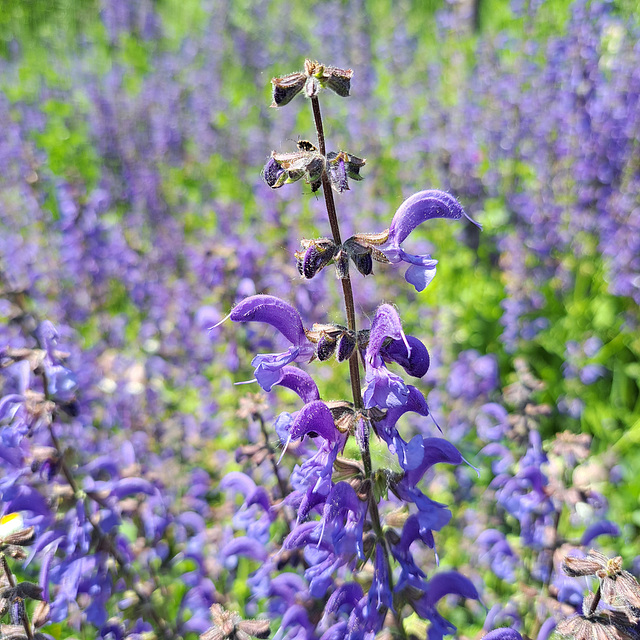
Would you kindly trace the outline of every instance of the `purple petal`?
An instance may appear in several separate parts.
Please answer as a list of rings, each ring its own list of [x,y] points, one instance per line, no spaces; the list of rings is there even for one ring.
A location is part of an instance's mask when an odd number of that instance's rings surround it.
[[[226,491],[233,491],[237,493],[241,493],[245,498],[256,489],[255,482],[247,475],[241,472],[235,471],[226,474],[220,483],[220,488]]]
[[[116,482],[110,494],[120,498],[137,493],[143,493],[147,495],[153,495],[156,493],[156,489],[149,481],[139,478],[131,477],[133,478],[125,478]]]
[[[435,218],[459,219],[464,216],[481,229],[480,224],[471,219],[464,211],[457,199],[445,192],[438,190],[426,190],[414,194],[403,202],[394,215],[390,228],[389,234],[390,244],[400,245],[413,230],[423,222]]]
[[[407,384],[408,394],[406,401],[402,406],[394,407],[389,409],[386,416],[381,424],[388,426],[394,426],[403,414],[410,411],[418,413],[426,417],[429,415],[429,408],[423,394],[415,387]]]
[[[244,536],[236,538],[230,541],[221,551],[221,555],[226,558],[239,555],[247,557],[257,561],[263,562],[267,560],[268,554],[261,543],[256,539]]]
[[[325,403],[320,400],[308,403],[298,412],[290,431],[291,438],[294,440],[304,436],[314,434],[319,435],[328,441],[333,442],[336,440],[339,433],[335,426],[332,414]]]
[[[361,585],[351,582],[353,583],[346,583],[337,588],[329,598],[325,607],[325,615],[329,613],[337,614],[342,606],[346,606],[349,610],[353,609],[363,596],[363,591]]]
[[[424,475],[429,468],[435,464],[439,463],[458,464],[462,463],[463,459],[460,453],[455,446],[443,438],[431,437],[425,437],[422,444],[424,451],[422,462],[415,468],[405,473],[405,479],[410,485],[415,487],[417,483]]]
[[[538,634],[537,640],[547,640],[555,629],[557,625],[556,621],[554,617],[550,617],[543,623]]]
[[[241,322],[257,321],[269,324],[275,328],[294,345],[298,346],[307,341],[300,315],[297,310],[283,300],[271,295],[256,295],[245,299],[236,306],[231,312],[230,317],[232,321]]]
[[[500,628],[492,631],[487,634],[483,637],[483,640],[522,640],[522,637],[516,630],[508,628]]]
[[[375,358],[379,353],[383,343],[389,337],[394,339],[403,341],[407,351],[410,355],[410,347],[403,332],[400,318],[395,308],[388,304],[382,304],[377,309],[372,323],[368,346],[366,352],[366,360],[371,364],[375,364]]]
[[[427,373],[430,363],[429,353],[423,343],[417,338],[413,336],[405,336],[410,348],[410,353],[407,349],[405,342],[400,339],[395,339],[389,344],[380,349],[380,354],[385,361],[393,361],[402,366],[408,374],[414,377],[421,378]]]
[[[418,293],[426,289],[426,288],[434,278],[436,274],[436,266],[427,267],[412,265],[406,271],[404,276],[406,281],[414,287]]]
[[[387,370],[383,365],[379,367],[368,367],[365,378],[366,388],[363,395],[364,404],[366,408],[376,407],[385,408],[389,408],[400,407],[406,404],[409,394],[408,388],[401,377]]]
[[[293,391],[306,403],[312,402],[320,399],[318,388],[311,376],[299,368],[290,366],[284,366],[281,371],[282,375],[280,379],[276,384],[280,385]]]
[[[300,348],[296,346],[291,346],[288,350],[282,353],[272,354],[260,354],[254,357],[251,364],[255,367],[254,375],[257,381],[264,390],[269,392],[273,386],[281,381],[283,375],[282,371],[285,366],[296,360],[300,353]]]
[[[428,583],[428,589],[426,595],[426,601],[429,606],[433,606],[443,597],[450,594],[458,595],[465,598],[478,599],[479,595],[473,583],[466,577],[456,572],[455,571],[438,573],[430,579]]]
[[[588,546],[591,544],[592,540],[601,535],[620,536],[621,533],[618,525],[610,521],[604,520],[593,525],[587,528],[581,539],[581,545]]]
[[[283,543],[283,548],[289,550],[296,549],[309,544],[318,544],[322,546],[322,541],[319,541],[318,522],[305,522],[295,527],[285,539]]]

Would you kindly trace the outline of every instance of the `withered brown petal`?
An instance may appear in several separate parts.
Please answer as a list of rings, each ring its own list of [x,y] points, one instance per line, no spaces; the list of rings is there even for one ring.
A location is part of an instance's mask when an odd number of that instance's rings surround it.
[[[218,627],[213,626],[200,635],[200,640],[224,640],[224,636]]]
[[[574,577],[594,575],[606,565],[606,558],[604,558],[604,563],[598,558],[594,557],[590,557],[591,553],[590,551],[586,558],[579,558],[571,556],[566,556],[562,562],[562,569],[569,576]]]
[[[27,528],[17,531],[6,536],[2,539],[3,543],[24,546],[29,546],[35,541],[35,527],[32,526]]]
[[[304,73],[298,72],[278,78],[274,78],[271,80],[273,87],[273,103],[269,106],[274,107],[281,107],[287,104],[305,87],[306,77]]]
[[[22,625],[18,625],[2,624],[0,627],[0,633],[3,640],[27,640],[27,636],[24,628]]]
[[[357,241],[363,244],[380,245],[387,243],[389,238],[389,229],[387,229],[382,232],[378,233],[366,233],[356,234],[352,237]]]
[[[23,581],[16,586],[17,595],[24,599],[43,600],[42,594],[43,588],[36,584],[28,581]]]
[[[47,623],[49,617],[50,611],[50,604],[43,600],[38,603],[34,611],[32,621],[35,628],[39,628],[43,626]]]
[[[237,624],[237,628],[250,635],[259,638],[268,638],[270,631],[270,620],[259,620],[244,620]]]

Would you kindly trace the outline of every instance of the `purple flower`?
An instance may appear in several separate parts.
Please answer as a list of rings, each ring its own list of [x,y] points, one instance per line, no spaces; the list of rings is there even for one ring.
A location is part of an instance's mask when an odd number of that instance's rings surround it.
[[[436,607],[438,601],[443,597],[449,594],[454,594],[466,598],[478,599],[479,595],[476,589],[469,579],[456,572],[446,572],[435,575],[427,584],[427,589],[423,596],[413,603],[414,609],[419,616],[431,622],[427,636],[428,640],[442,640],[445,635],[455,633],[456,627],[438,613]]]
[[[270,391],[273,385],[279,382],[282,376],[282,369],[293,361],[305,361],[311,358],[314,352],[314,346],[307,340],[300,314],[291,305],[276,297],[268,295],[256,295],[245,299],[236,306],[230,314],[231,321],[244,322],[255,321],[269,324],[278,330],[292,345],[287,351],[281,353],[257,355],[252,361],[255,371],[255,379],[265,391]]]
[[[392,454],[397,454],[401,467],[406,470],[415,468],[422,462],[424,455],[422,437],[412,439],[408,444],[399,434],[395,424],[405,412],[415,412],[423,416],[429,416],[429,408],[423,394],[415,387],[407,384],[408,394],[406,401],[403,405],[390,408],[382,419],[374,423],[374,428],[379,437],[386,442]]]
[[[500,628],[492,631],[487,634],[483,637],[483,640],[522,640],[522,637],[516,630],[508,628]]]
[[[365,381],[367,386],[363,397],[366,408],[377,407],[384,408],[397,407],[405,404],[409,394],[409,390],[403,380],[399,376],[388,371],[384,364],[383,358],[380,352],[385,341],[389,337],[404,343],[406,357],[410,362],[411,348],[402,329],[400,318],[394,307],[388,304],[383,304],[377,309],[372,325],[365,357],[366,373]]]
[[[437,190],[427,190],[416,193],[403,202],[395,213],[389,229],[389,241],[381,250],[392,263],[406,262],[410,265],[405,274],[405,279],[419,291],[423,291],[435,276],[437,260],[431,259],[430,255],[415,255],[407,253],[400,247],[403,242],[412,231],[424,221],[435,218],[459,219],[465,217],[481,229],[481,225],[473,220],[466,214],[458,201],[448,193]]]

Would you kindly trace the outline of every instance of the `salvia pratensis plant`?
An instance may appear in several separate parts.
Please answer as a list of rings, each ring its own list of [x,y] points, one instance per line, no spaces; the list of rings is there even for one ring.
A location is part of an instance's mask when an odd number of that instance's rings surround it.
[[[453,196],[440,190],[424,190],[403,201],[386,230],[358,233],[343,241],[334,195],[349,190],[349,180],[359,180],[366,160],[345,151],[327,151],[319,97],[324,88],[346,98],[350,92],[351,71],[305,60],[304,71],[273,79],[273,107],[285,107],[301,92],[310,100],[318,142],[300,141],[292,153],[272,152],[263,170],[264,181],[274,189],[302,179],[315,191],[322,190],[332,236],[302,240],[296,258],[300,276],[309,280],[333,262],[342,290],[346,321],[305,327],[300,313],[288,302],[268,294],[249,296],[234,307],[229,316],[233,322],[264,322],[278,331],[290,345],[284,352],[256,355],[252,362],[256,382],[267,392],[277,385],[294,391],[302,402],[298,412],[281,414],[274,425],[286,454],[293,445],[301,460],[290,475],[290,490],[283,503],[296,514],[283,542],[270,556],[265,550],[265,524],[250,523],[246,537],[234,538],[223,551],[225,557],[244,555],[263,562],[250,581],[259,592],[277,602],[269,611],[282,617],[276,638],[371,639],[384,627],[394,636],[406,638],[403,619],[414,612],[432,640],[454,632],[456,628],[437,611],[438,601],[447,594],[478,600],[479,595],[471,580],[451,570],[428,575],[413,555],[412,543],[418,541],[435,551],[434,533],[450,521],[451,514],[446,505],[429,498],[420,487],[425,474],[437,463],[462,464],[460,451],[440,435],[434,419],[434,436],[403,437],[396,424],[402,415],[412,411],[426,419],[431,415],[423,392],[392,370],[397,364],[418,380],[429,370],[429,352],[419,338],[405,334],[399,312],[393,304],[380,303],[368,328],[361,327],[356,316],[350,262],[363,277],[373,274],[373,263],[407,263],[406,280],[420,292],[434,279],[437,261],[429,255],[413,255],[403,250],[403,242],[418,225],[433,218],[466,219],[476,225]],[[293,365],[332,359],[348,363],[351,398],[332,402],[321,397],[314,379],[303,369]],[[274,513],[265,495],[246,475],[235,472],[222,483],[246,495],[245,509],[260,502],[265,513]],[[373,466],[371,443],[373,436],[384,443],[398,463],[393,469]],[[283,568],[304,566],[305,586]],[[282,580],[296,583],[297,597],[283,595]],[[359,455],[354,460],[344,454],[351,439],[355,441]]]

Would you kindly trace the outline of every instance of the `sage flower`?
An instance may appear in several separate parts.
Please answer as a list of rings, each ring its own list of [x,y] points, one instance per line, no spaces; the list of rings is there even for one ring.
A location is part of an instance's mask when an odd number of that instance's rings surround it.
[[[231,321],[244,322],[254,321],[267,323],[275,328],[291,343],[291,347],[282,353],[264,354],[257,355],[251,362],[255,369],[255,379],[265,391],[270,391],[273,385],[279,382],[282,376],[282,369],[293,361],[307,361],[314,355],[314,346],[307,340],[300,315],[291,305],[276,297],[268,295],[255,295],[247,298],[238,304],[230,314]]]
[[[465,217],[479,228],[482,226],[467,215],[460,204],[451,194],[438,190],[426,190],[414,194],[403,202],[395,213],[390,226],[388,243],[380,249],[392,263],[406,262],[410,265],[405,274],[405,279],[419,291],[424,290],[435,276],[437,260],[432,259],[430,255],[414,255],[406,252],[400,247],[404,241],[416,227],[427,220],[435,218],[459,219]]]

